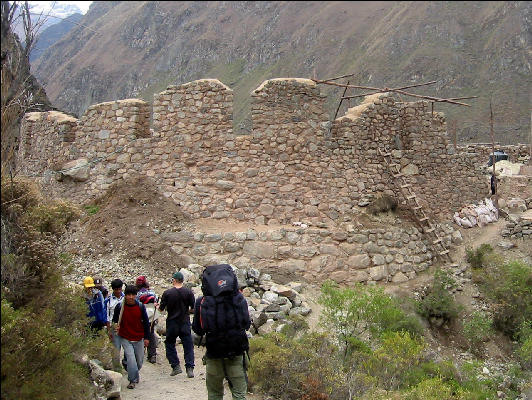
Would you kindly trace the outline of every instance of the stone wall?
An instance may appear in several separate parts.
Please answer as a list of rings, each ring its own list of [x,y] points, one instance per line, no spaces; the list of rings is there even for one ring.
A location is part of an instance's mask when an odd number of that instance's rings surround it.
[[[238,267],[245,268],[252,265],[258,268],[278,269],[290,272],[303,277],[311,281],[322,280],[327,277],[344,284],[352,284],[356,282],[400,282],[414,278],[416,274],[430,267],[434,260],[423,234],[415,227],[402,225],[385,228],[333,230],[295,227],[289,228],[277,228],[266,231],[257,231],[251,228],[247,231],[222,233],[204,233],[196,231],[167,232],[161,234],[177,254],[184,255],[203,264],[216,263],[229,263]],[[461,236],[450,227],[444,225],[440,234],[447,245],[461,240]]]
[[[436,218],[450,219],[452,212],[487,195],[487,180],[468,153],[455,153],[448,141],[444,117],[440,113],[431,114],[427,102],[399,103],[390,95],[369,96],[361,106],[349,109],[346,115],[330,123],[324,110],[325,97],[314,82],[304,79],[287,78],[266,81],[252,93],[253,130],[250,135],[234,136],[232,129],[233,90],[216,80],[200,80],[169,88],[153,97],[153,129],[149,130],[150,110],[148,104],[135,98],[91,106],[80,120],[55,113],[32,113],[27,115],[22,126],[18,163],[24,174],[45,175],[46,189],[51,195],[65,196],[81,202],[89,201],[102,194],[114,183],[134,175],[144,175],[153,178],[165,195],[172,198],[193,218],[227,218],[264,224],[288,223],[305,219],[315,224],[352,221],[359,212],[358,202],[381,193],[396,194],[401,201],[398,182],[393,180],[378,150],[391,151],[427,212]],[[90,168],[87,179],[81,182],[69,179],[69,171],[61,171],[62,182],[49,178],[62,162],[87,158]],[[53,166],[47,160],[57,160]]]

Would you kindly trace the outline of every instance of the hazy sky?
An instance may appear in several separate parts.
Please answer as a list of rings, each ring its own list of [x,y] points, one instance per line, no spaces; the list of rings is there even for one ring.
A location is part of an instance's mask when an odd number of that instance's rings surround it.
[[[30,6],[31,4],[33,12],[39,12],[44,11],[46,14],[54,5],[54,9],[59,9],[61,5],[77,5],[83,14],[87,12],[92,1],[33,1],[29,1]],[[52,10],[52,15],[54,14]]]

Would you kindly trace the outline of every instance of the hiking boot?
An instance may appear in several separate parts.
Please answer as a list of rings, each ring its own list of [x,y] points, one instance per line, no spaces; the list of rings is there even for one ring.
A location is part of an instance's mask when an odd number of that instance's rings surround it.
[[[181,367],[182,366],[178,365],[174,367],[173,366],[172,373],[171,371],[170,376],[174,376],[183,372]]]
[[[186,373],[188,378],[193,378],[194,376],[193,367],[186,367]]]
[[[129,382],[129,384],[127,386],[128,389],[134,389],[136,384],[134,383],[136,382]]]
[[[148,358],[148,361],[153,364],[157,363],[156,362],[156,356],[152,356]]]

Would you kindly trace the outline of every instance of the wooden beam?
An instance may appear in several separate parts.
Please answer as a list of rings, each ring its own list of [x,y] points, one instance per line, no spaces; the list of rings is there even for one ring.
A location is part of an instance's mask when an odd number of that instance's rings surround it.
[[[340,84],[333,82],[314,79],[310,79],[314,82],[320,84],[325,84],[342,87],[354,88],[363,89],[374,90],[378,92],[391,92],[398,93],[413,97],[425,99],[438,102],[444,102],[470,107],[470,105],[465,103],[460,102],[448,99],[436,98],[436,97],[420,95],[415,94],[406,92],[402,90],[390,88],[380,88],[364,86],[356,85],[350,85]]]
[[[343,94],[341,98],[338,106],[334,116],[333,121],[336,119],[338,113],[344,98],[346,93],[348,89],[349,88],[345,87]],[[347,85],[349,85],[349,79],[347,82]]]
[[[430,82],[412,85],[401,87],[390,89],[386,88],[382,89],[385,91],[378,91],[370,93],[366,93],[358,95],[350,96],[344,98],[353,98],[362,97],[375,94],[380,93],[386,92],[392,90],[402,90],[410,88],[428,85],[436,83],[438,81],[432,81]]]
[[[324,80],[327,81],[331,81],[340,79],[348,77],[351,77],[357,74],[355,73],[351,73],[353,74],[349,74],[333,78],[327,79]]]

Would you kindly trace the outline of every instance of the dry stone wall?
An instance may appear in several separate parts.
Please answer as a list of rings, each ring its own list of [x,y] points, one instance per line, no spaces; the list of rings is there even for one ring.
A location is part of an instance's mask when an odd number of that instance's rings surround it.
[[[26,114],[22,126],[18,165],[25,175],[40,176],[45,192],[86,203],[101,195],[116,182],[138,175],[148,176],[192,218],[230,219],[273,226],[266,237],[258,236],[251,241],[252,233],[205,235],[190,232],[176,234],[175,249],[180,254],[200,255],[223,254],[231,262],[258,261],[293,270],[306,276],[327,273],[344,282],[406,279],[431,264],[432,255],[423,243],[420,233],[391,227],[385,231],[343,232],[274,230],[274,225],[305,221],[320,229],[355,221],[360,211],[358,204],[383,193],[402,199],[399,182],[393,179],[380,151],[390,152],[429,215],[437,219],[450,219],[452,213],[467,204],[487,197],[489,186],[485,174],[474,164],[478,161],[467,152],[457,152],[449,145],[444,116],[430,111],[426,102],[400,103],[392,96],[385,94],[370,96],[359,106],[349,109],[345,116],[329,123],[324,105],[325,97],[314,82],[306,79],[287,78],[266,81],[251,94],[253,129],[249,135],[235,136],[232,129],[233,91],[218,80],[206,79],[170,87],[154,96],[153,107],[136,98],[93,105],[79,120],[56,112]]]
[[[268,231],[257,231],[251,228],[247,231],[219,233],[206,233],[194,231],[168,232],[161,234],[177,254],[186,256],[203,264],[216,263],[229,263],[240,268],[246,268],[251,265],[261,269],[266,267],[270,270],[280,269],[305,278],[311,281],[322,280],[327,277],[344,284],[352,284],[358,282],[402,282],[414,278],[419,272],[428,269],[433,263],[433,257],[422,234],[416,227],[402,225],[385,228],[332,230],[316,228],[273,228]],[[442,234],[446,244],[456,243],[462,239],[460,235],[453,237],[453,228],[444,224]]]
[[[346,115],[330,123],[324,108],[325,97],[314,82],[304,79],[287,78],[266,81],[252,93],[253,132],[249,135],[235,136],[232,131],[233,91],[217,80],[207,79],[171,87],[153,97],[153,129],[149,128],[151,110],[148,104],[136,98],[92,105],[79,121],[56,112],[27,114],[22,127],[22,140],[18,160],[23,172],[29,175],[48,173],[47,189],[55,194],[70,197],[79,201],[88,201],[100,195],[115,182],[138,174],[150,177],[192,217],[231,218],[265,224],[285,223],[305,219],[315,223],[350,220],[357,211],[358,202],[379,193],[394,194],[401,198],[397,182],[393,180],[378,150],[393,150],[394,162],[398,162],[421,202],[435,216],[444,216],[470,202],[484,197],[487,191],[485,177],[474,167],[475,160],[466,153],[458,153],[449,145],[443,115],[430,113],[427,102],[399,103],[390,95],[369,96],[362,105],[348,110]],[[64,179],[59,183],[50,178],[50,171],[67,161],[87,159],[91,168],[85,181]]]

